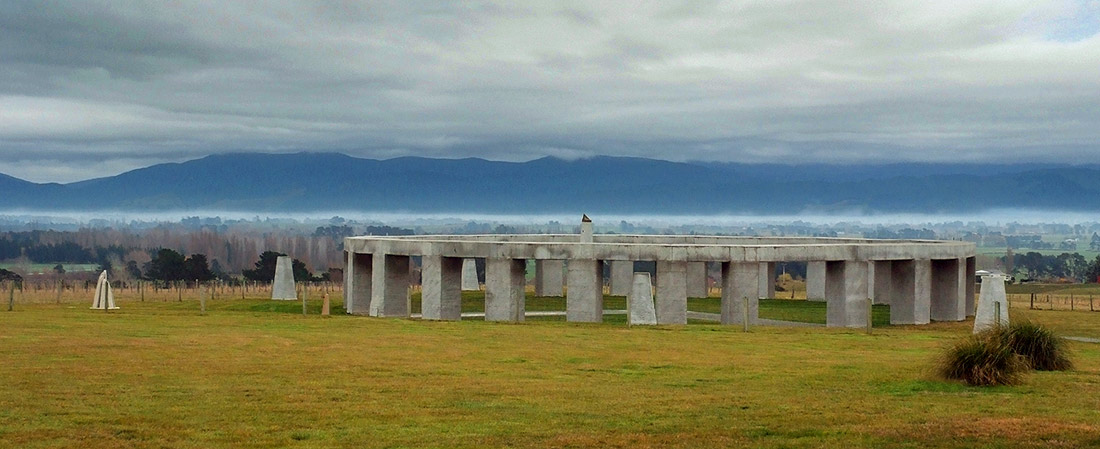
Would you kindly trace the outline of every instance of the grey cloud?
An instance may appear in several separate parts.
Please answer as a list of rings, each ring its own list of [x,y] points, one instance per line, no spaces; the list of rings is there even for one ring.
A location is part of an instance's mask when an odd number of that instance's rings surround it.
[[[413,155],[521,160],[544,156],[628,155],[683,160],[819,162],[965,160],[1100,162],[1100,80],[1094,74],[1100,58],[1100,38],[1078,21],[1096,17],[1096,8],[1087,2],[990,1],[986,2],[695,2],[624,5],[616,2],[217,2],[8,2],[0,6],[0,171],[14,174],[39,159],[54,167],[28,176],[36,180],[73,180],[160,161],[175,161],[223,151],[341,151],[368,158]]]

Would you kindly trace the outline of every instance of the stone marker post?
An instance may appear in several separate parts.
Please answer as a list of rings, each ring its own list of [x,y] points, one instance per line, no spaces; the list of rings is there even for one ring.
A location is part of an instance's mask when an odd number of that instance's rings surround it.
[[[305,283],[303,283],[301,291],[302,305],[302,312],[303,316],[307,316],[307,298],[308,290]]]
[[[323,299],[321,315],[326,317],[330,315],[330,301],[328,293],[323,293]]]
[[[866,301],[867,312],[866,327],[866,333],[870,336],[872,333],[873,321],[872,317],[873,307],[873,302],[874,302],[872,298],[868,298]]]
[[[982,276],[982,287],[978,302],[973,333],[978,333],[988,328],[1000,325],[1009,325],[1007,297],[1004,284],[1007,277],[1000,275]]]
[[[657,325],[655,306],[653,299],[651,276],[648,272],[633,273],[631,288],[627,295],[628,325]]]
[[[198,291],[200,304],[200,315],[206,316],[206,310],[205,306],[206,302],[205,290],[204,285],[196,281],[198,287]]]

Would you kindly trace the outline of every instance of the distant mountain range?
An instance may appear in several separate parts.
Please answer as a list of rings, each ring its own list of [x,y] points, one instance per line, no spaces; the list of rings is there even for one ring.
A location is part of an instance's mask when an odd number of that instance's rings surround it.
[[[720,214],[765,214],[873,212],[952,213],[1007,208],[1100,212],[1100,166],[990,164],[796,165],[709,163],[682,163],[638,158],[602,157],[574,160],[545,158],[519,163],[473,159],[436,159],[409,157],[384,160],[363,159],[332,153],[261,154],[218,154],[182,163],[159,164],[113,176],[66,184],[38,184],[0,174],[0,210],[211,210],[273,212],[343,211],[517,213]]]

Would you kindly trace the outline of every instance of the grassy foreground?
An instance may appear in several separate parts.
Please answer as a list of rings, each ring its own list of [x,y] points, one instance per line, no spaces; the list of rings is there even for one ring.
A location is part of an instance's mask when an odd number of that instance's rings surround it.
[[[1066,373],[1031,372],[1017,387],[975,388],[933,379],[934,360],[946,345],[969,332],[971,323],[942,323],[921,327],[884,327],[869,336],[860,331],[817,328],[757,328],[745,334],[739,328],[705,324],[666,328],[630,328],[617,324],[438,322],[333,316],[301,315],[301,304],[239,299],[213,301],[201,317],[196,302],[139,302],[122,300],[118,312],[90,311],[85,304],[29,304],[0,314],[0,447],[733,447],[1095,447],[1100,445],[1100,344],[1070,342],[1078,370]],[[1067,334],[1100,338],[1100,314],[1013,310],[1014,318],[1029,318]]]

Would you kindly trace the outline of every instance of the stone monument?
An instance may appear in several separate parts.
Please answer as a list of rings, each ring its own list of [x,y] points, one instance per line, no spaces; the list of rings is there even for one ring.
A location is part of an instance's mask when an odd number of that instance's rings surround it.
[[[272,289],[272,300],[298,300],[295,285],[295,280],[293,276],[292,259],[288,256],[279,256],[277,260]]]
[[[110,284],[107,279],[107,272],[105,269],[99,276],[91,309],[97,309],[102,310],[104,309],[113,310],[118,308],[115,304],[112,290]]]
[[[467,258],[462,261],[461,291],[476,291],[480,290],[477,272],[476,261],[475,259]]]
[[[978,333],[986,329],[999,325],[1005,326],[1009,324],[1008,306],[1005,287],[1006,276],[998,274],[982,275],[982,285],[975,318],[974,333]]]
[[[594,232],[592,220],[585,214],[582,215],[580,231],[580,243],[593,243],[593,234]]]
[[[655,306],[653,298],[651,278],[650,273],[646,272],[638,272],[633,274],[633,282],[628,297],[628,323],[631,325],[657,325]]]

